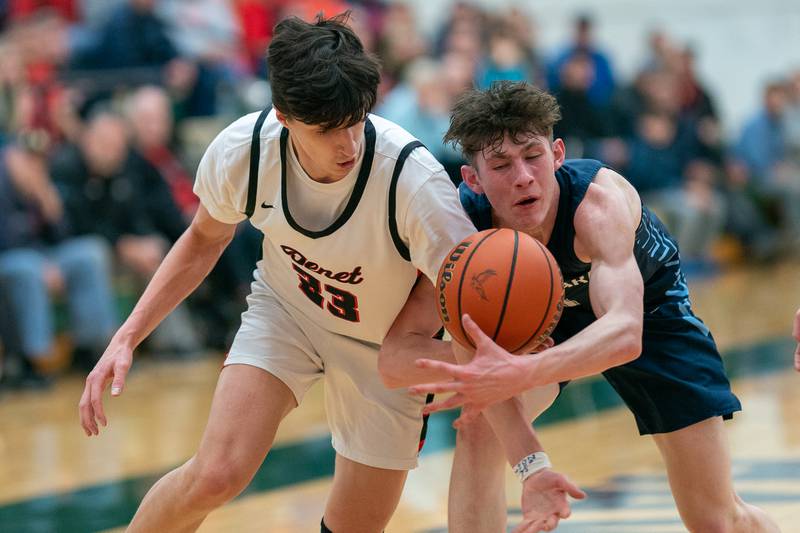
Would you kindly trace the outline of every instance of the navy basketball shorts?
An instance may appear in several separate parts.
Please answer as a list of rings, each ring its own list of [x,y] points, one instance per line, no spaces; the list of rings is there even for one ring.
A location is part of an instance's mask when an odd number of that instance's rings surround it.
[[[667,302],[644,314],[642,352],[637,359],[623,365],[606,370],[603,375],[620,396],[634,415],[641,435],[672,432],[713,417],[731,418],[734,412],[742,410],[737,397],[732,393],[716,343],[707,327],[693,314],[687,300]],[[554,338],[558,341],[584,328],[594,317],[580,325],[589,313],[564,313]]]

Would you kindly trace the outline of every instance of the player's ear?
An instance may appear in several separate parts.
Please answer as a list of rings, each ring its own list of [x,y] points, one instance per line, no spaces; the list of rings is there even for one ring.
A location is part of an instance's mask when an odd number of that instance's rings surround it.
[[[280,111],[276,109],[276,117],[280,124],[286,127],[288,126],[287,121],[287,117]]]
[[[553,154],[554,158],[554,169],[557,170],[561,167],[565,159],[566,154],[566,150],[564,141],[560,138],[556,138],[552,145]]]
[[[462,165],[460,169],[461,173],[462,179],[467,185],[471,190],[477,194],[483,194],[484,192],[482,187],[479,181],[477,172],[473,166],[469,165]]]

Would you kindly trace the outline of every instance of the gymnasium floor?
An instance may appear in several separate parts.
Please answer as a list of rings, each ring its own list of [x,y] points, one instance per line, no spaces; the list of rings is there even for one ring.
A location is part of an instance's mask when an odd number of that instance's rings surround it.
[[[137,360],[122,397],[106,404],[110,423],[99,438],[87,439],[78,425],[76,408],[83,382],[78,376],[61,379],[50,392],[6,394],[0,398],[0,533],[121,531],[149,486],[166,471],[188,458],[196,447],[204,425],[222,357],[208,354],[194,362],[182,364]],[[732,448],[737,489],[746,500],[761,505],[778,521],[785,533],[800,532],[800,441],[800,376],[790,369],[794,344],[789,337],[792,315],[800,300],[800,263],[785,263],[756,269],[737,270],[708,281],[690,281],[695,309],[715,334],[744,409],[727,426]],[[650,439],[638,437],[632,417],[620,405],[615,393],[600,379],[573,383],[541,422],[541,436],[555,464],[590,494],[588,499],[575,505],[572,517],[557,529],[567,533],[660,533],[684,531],[674,507],[656,449]],[[321,389],[315,386],[302,406],[288,417],[278,435],[275,447],[245,494],[211,515],[200,530],[206,533],[239,532],[317,532],[334,462],[324,419]],[[436,533],[446,531],[446,497],[454,434],[449,425],[455,413],[434,415],[419,468],[411,474],[399,508],[388,528],[389,533]],[[508,473],[510,525],[519,521],[518,482]]]

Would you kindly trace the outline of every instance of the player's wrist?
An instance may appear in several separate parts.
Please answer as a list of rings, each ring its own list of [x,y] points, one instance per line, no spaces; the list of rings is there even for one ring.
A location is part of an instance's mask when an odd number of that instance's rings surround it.
[[[534,475],[544,470],[552,467],[552,465],[547,454],[541,450],[530,454],[524,457],[513,467],[513,471],[520,481],[522,483]]]
[[[516,357],[515,358],[516,373],[520,378],[521,384],[519,394],[536,387],[546,384],[541,379],[541,373],[539,367],[540,366],[536,355],[525,355]]]

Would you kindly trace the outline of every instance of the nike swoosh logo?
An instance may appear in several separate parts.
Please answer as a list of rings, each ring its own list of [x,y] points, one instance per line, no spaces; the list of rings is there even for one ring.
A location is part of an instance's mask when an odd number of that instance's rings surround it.
[[[270,208],[274,208],[274,205],[270,204],[268,204],[265,202],[264,201],[261,205],[261,207],[266,209]]]

